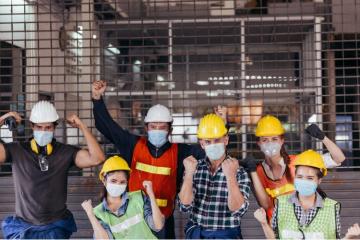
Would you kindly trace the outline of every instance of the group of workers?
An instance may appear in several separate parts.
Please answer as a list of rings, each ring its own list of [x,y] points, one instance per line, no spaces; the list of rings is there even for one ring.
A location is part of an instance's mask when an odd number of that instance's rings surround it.
[[[15,215],[5,218],[2,223],[2,230],[5,238],[26,238],[39,239],[68,238],[77,230],[73,216],[66,206],[67,192],[67,176],[71,167],[87,168],[103,164],[98,177],[104,186],[101,202],[93,208],[91,200],[85,200],[82,204],[92,226],[95,239],[124,239],[133,238],[156,239],[175,238],[174,210],[177,203],[181,211],[190,213],[185,229],[185,237],[191,239],[231,239],[242,238],[241,227],[241,218],[248,211],[250,189],[252,189],[261,208],[255,211],[254,216],[261,225],[267,239],[340,239],[340,203],[331,199],[319,188],[322,178],[327,175],[327,169],[339,166],[346,158],[339,147],[329,139],[324,134],[316,125],[311,125],[305,130],[309,135],[322,141],[329,152],[322,155],[310,149],[298,155],[288,155],[285,148],[284,128],[276,117],[268,115],[260,118],[255,131],[258,146],[265,156],[261,162],[249,157],[240,164],[238,160],[228,154],[226,149],[229,142],[226,108],[216,108],[215,113],[205,115],[199,122],[197,133],[199,144],[193,145],[169,142],[173,119],[168,108],[161,105],[155,105],[149,109],[144,120],[146,136],[137,136],[124,129],[116,123],[109,113],[102,98],[106,88],[106,81],[97,80],[92,85],[93,112],[96,128],[117,148],[119,155],[112,156],[105,161],[105,156],[100,146],[86,125],[75,115],[68,118],[67,122],[81,131],[88,147],[83,149],[58,142],[54,139],[54,133],[59,117],[54,106],[50,102],[40,101],[33,106],[29,119],[34,134],[27,142],[0,143],[0,163],[11,162],[15,188]],[[358,224],[354,224],[347,232],[343,239],[359,238],[360,230]],[[18,123],[22,120],[17,112],[10,112],[0,117],[0,126],[9,117],[14,117]]]

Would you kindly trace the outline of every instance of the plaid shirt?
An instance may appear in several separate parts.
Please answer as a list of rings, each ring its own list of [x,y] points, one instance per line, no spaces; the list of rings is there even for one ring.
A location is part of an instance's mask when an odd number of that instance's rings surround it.
[[[297,196],[296,192],[291,194],[291,196],[289,200],[290,203],[294,204],[295,208],[295,214],[300,226],[305,226],[311,223],[311,222],[316,215],[319,209],[323,207],[323,204],[324,200],[320,195],[320,194],[316,192],[316,200],[314,206],[307,211],[304,210],[301,205]],[[336,204],[336,230],[337,238],[340,238],[341,227],[340,220],[340,203]],[[273,212],[273,216],[271,221],[272,229],[277,230],[278,223],[277,220],[277,204],[276,204]],[[277,238],[278,236],[278,232],[276,232]]]
[[[242,166],[237,171],[237,180],[239,188],[245,199],[245,203],[241,207],[241,208],[233,212],[228,209],[228,190],[226,178],[222,170],[221,164],[214,174],[211,173],[210,168],[210,163],[208,159],[201,159],[198,163],[197,169],[193,177],[193,188],[194,200],[191,205],[184,205],[180,203],[180,211],[185,212],[191,211],[190,217],[190,221],[205,228],[214,229],[224,229],[228,228],[239,227],[241,218],[247,210],[249,205],[248,201],[250,188],[250,181],[248,175]]]

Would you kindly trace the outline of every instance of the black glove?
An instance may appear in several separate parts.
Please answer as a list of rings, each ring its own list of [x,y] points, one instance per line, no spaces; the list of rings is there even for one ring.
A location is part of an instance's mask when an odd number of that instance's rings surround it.
[[[305,131],[308,134],[312,137],[322,140],[325,138],[325,135],[319,127],[315,124],[312,124],[306,128]]]
[[[245,159],[240,161],[240,164],[244,167],[247,172],[255,172],[257,167],[257,165],[260,161],[255,159],[252,155],[250,155],[245,158]]]

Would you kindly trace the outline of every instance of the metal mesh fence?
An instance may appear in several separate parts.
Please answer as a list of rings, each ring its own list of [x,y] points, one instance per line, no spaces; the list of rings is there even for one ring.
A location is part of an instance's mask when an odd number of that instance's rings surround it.
[[[230,142],[229,149],[235,156],[242,157],[251,152],[261,158],[254,135],[254,128],[261,115],[271,114],[280,118],[286,129],[286,145],[289,153],[297,153],[310,147],[324,152],[322,144],[304,133],[305,126],[316,122],[344,151],[348,159],[342,168],[357,168],[359,161],[359,66],[358,34],[360,27],[360,3],[355,0],[150,0],[2,0],[0,4],[0,109],[2,114],[9,111],[18,111],[25,119],[16,132],[11,133],[3,126],[0,133],[3,141],[20,141],[31,137],[28,119],[33,102],[46,98],[54,103],[62,119],[72,113],[78,114],[96,133],[107,154],[117,153],[116,149],[95,130],[92,114],[91,83],[97,79],[107,80],[108,87],[104,98],[111,115],[123,127],[135,133],[143,134],[143,119],[148,108],[153,104],[160,103],[170,107],[174,116],[172,142],[196,143],[196,128],[198,121],[205,113],[212,112],[214,106],[223,105],[228,107],[230,130]],[[58,141],[84,146],[84,141],[80,132],[61,121],[56,131]],[[2,166],[2,172],[7,173],[10,166]]]

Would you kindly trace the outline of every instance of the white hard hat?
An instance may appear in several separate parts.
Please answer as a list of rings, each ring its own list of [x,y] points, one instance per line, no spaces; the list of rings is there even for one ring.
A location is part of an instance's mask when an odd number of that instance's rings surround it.
[[[168,108],[162,105],[158,104],[153,106],[148,110],[148,111],[146,116],[144,120],[145,123],[154,122],[172,122],[173,120],[173,119]]]
[[[59,118],[59,117],[55,108],[54,105],[47,101],[38,101],[33,107],[31,111],[30,118],[30,122],[35,123],[43,123],[56,122]]]

